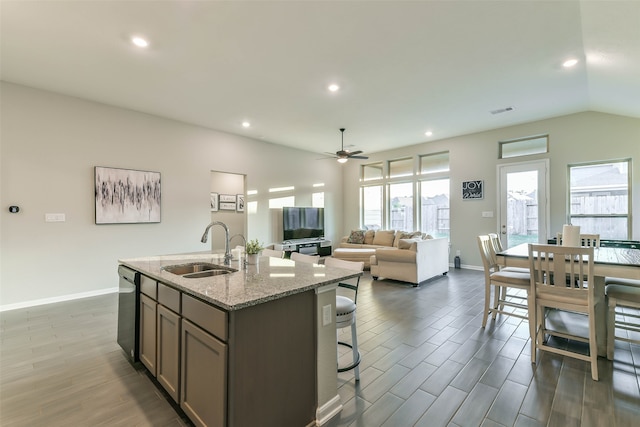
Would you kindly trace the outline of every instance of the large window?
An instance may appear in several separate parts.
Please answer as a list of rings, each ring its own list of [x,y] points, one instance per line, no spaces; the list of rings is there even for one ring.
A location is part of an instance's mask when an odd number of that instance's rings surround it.
[[[362,187],[362,224],[367,229],[373,229],[375,230],[383,228],[383,213],[382,209],[383,207],[382,203],[383,199],[382,192],[382,185],[370,186]]]
[[[413,194],[414,185],[413,182],[407,182],[403,183],[389,184],[390,220],[390,229],[397,230],[410,231],[414,229]]]
[[[425,233],[429,234],[436,238],[445,237],[450,238],[450,218],[449,214],[450,206],[450,181],[447,177],[442,179],[426,180],[420,182],[420,210],[421,214],[420,219],[420,230]]]
[[[596,163],[576,165],[569,165],[569,220],[572,225],[580,225],[582,234],[589,233],[600,234],[601,239],[618,239],[625,240],[630,238],[629,214],[630,192],[630,160],[620,160],[622,161]]]

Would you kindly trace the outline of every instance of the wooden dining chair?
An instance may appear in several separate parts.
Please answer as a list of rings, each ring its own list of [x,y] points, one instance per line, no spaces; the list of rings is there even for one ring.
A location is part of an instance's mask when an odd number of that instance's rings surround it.
[[[502,242],[497,233],[490,233],[488,234],[491,244],[490,248],[491,248],[493,252],[492,256],[495,257],[497,253],[502,252],[503,250]],[[508,292],[508,287],[500,287],[500,293],[501,291],[500,300],[506,300],[509,298],[522,298],[518,293],[513,294]],[[508,271],[524,273],[529,274],[529,268],[513,267],[504,267],[500,266],[500,271]],[[504,305],[499,308],[503,309]]]
[[[534,327],[531,343],[531,362],[536,363],[537,350],[542,350],[591,362],[592,380],[598,381],[594,288],[594,248],[553,245],[529,244],[529,258],[532,296],[529,320]],[[570,330],[548,329],[550,308],[584,315],[588,328],[588,337],[580,336]],[[547,339],[547,335],[589,343],[589,355],[550,345]]]
[[[631,343],[640,344],[640,339],[634,339],[632,334],[640,334],[640,315],[638,315],[640,308],[640,280],[626,279],[607,277],[605,280],[606,297],[608,309],[607,332],[607,358],[613,361],[614,355],[615,339]],[[623,335],[616,335],[616,330],[628,331]]]
[[[320,259],[320,255],[314,255],[302,254],[298,252],[292,252],[290,258],[290,259],[298,262],[302,262],[314,264],[318,264]]]
[[[484,269],[485,283],[485,297],[482,327],[486,327],[489,313],[494,320],[499,313],[524,319],[528,319],[528,314],[529,308],[528,304],[530,287],[531,285],[529,272],[525,269],[512,270],[508,269],[501,270],[493,249],[490,237],[487,235],[481,235],[477,237],[478,245]],[[525,292],[525,297],[514,295],[508,292],[503,292],[503,289],[517,289]],[[514,308],[517,310],[506,310],[504,306]],[[493,292],[493,303],[491,300]]]

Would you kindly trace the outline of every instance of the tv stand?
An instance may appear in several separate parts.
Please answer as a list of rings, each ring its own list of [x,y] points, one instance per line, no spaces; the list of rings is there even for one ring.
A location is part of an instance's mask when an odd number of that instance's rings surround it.
[[[297,252],[310,255],[330,256],[332,252],[332,242],[323,238],[310,238],[308,239],[296,239],[283,241],[283,242],[274,244],[274,249],[285,251],[289,257],[291,252]]]

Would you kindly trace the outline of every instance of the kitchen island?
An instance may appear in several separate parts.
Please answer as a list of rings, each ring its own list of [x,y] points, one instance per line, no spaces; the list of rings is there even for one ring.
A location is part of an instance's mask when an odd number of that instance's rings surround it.
[[[238,260],[225,267],[221,255],[209,253],[171,255],[119,260],[122,264],[140,273],[139,354],[142,363],[196,425],[235,426],[274,425],[301,426],[323,425],[343,408],[337,393],[335,305],[335,290],[339,281],[356,277],[362,273],[262,256],[256,265],[245,266]],[[189,264],[214,264],[235,270],[224,274],[202,277],[170,273],[172,266]]]

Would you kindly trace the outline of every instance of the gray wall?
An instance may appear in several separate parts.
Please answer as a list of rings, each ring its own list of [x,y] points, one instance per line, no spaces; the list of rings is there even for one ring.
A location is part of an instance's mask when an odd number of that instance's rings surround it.
[[[210,246],[199,242],[205,227],[214,217],[210,211],[211,171],[229,172],[246,176],[246,189],[259,191],[251,200],[258,201],[257,213],[247,215],[247,237],[270,243],[283,238],[274,234],[271,223],[276,215],[268,209],[268,188],[295,185],[296,206],[310,205],[313,183],[324,182],[326,226],[329,239],[342,234],[342,171],[335,161],[317,161],[319,155],[161,118],[12,84],[1,83],[2,126],[0,132],[0,202],[0,309],[112,291],[117,287],[117,260],[123,258],[207,250]],[[162,218],[159,224],[96,225],[94,221],[94,165],[162,172]],[[44,223],[44,213],[66,213],[66,222]],[[10,205],[18,205],[21,210],[16,214],[7,212]],[[232,229],[231,234],[243,231]]]
[[[481,263],[475,238],[479,234],[498,231],[497,165],[503,163],[515,163],[516,159],[498,160],[498,141],[549,133],[550,151],[547,155],[527,156],[524,160],[550,158],[550,231],[553,236],[566,222],[567,164],[613,159],[632,158],[633,216],[632,228],[634,240],[640,240],[640,147],[640,119],[593,112],[586,112],[561,117],[426,143],[369,155],[369,160],[361,162],[350,162],[346,165],[344,179],[344,200],[359,201],[359,167],[365,162],[375,162],[444,151],[450,151],[451,207],[450,215],[451,227],[451,254],[460,249],[463,266],[480,267]],[[484,199],[462,201],[461,189],[462,180],[484,180]],[[345,203],[343,236],[351,230],[359,227],[359,203]],[[481,211],[494,211],[496,218],[481,218]]]

